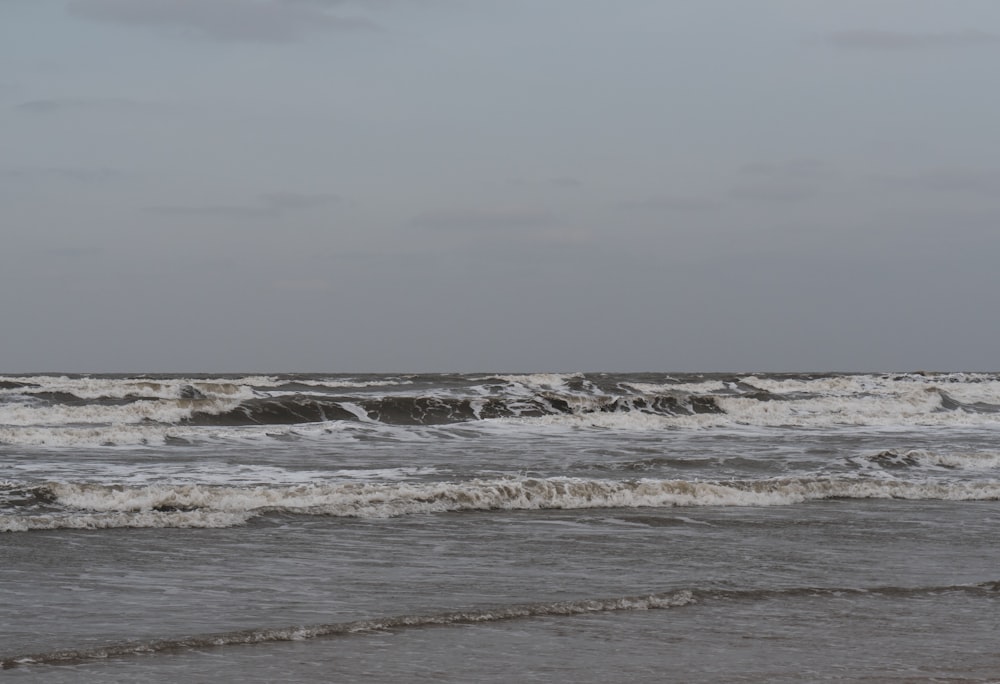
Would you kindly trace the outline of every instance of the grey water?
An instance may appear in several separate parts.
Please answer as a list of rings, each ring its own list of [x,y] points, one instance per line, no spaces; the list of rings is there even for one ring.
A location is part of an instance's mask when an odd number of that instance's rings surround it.
[[[1000,552],[995,541],[1000,514],[998,380],[992,376],[742,376],[734,378],[655,376],[532,376],[391,380],[356,378],[273,378],[175,378],[75,377],[7,378],[0,462],[0,570],[0,677],[14,681],[486,681],[746,681],[1000,681]],[[298,410],[318,397],[357,418],[293,419],[272,405]],[[491,399],[498,417],[476,416]]]

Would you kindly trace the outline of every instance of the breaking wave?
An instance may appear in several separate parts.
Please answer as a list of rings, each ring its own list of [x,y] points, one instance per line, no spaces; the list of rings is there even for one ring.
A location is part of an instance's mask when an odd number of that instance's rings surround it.
[[[164,376],[121,377],[19,376],[0,379],[0,444],[50,447],[152,445],[197,441],[258,439],[286,435],[291,427],[312,430],[316,436],[344,430],[344,426],[372,425],[410,429],[433,426],[491,424],[638,431],[671,429],[764,428],[815,428],[925,426],[993,427],[1000,425],[1000,378],[988,374],[667,376],[663,374],[542,374],[478,376],[453,374],[414,376],[286,376],[196,377]]]
[[[976,501],[1000,499],[1000,481],[921,482],[858,478],[794,478],[714,482],[650,479],[612,480],[561,478],[510,478],[431,483],[401,482],[388,483],[356,482],[286,486],[146,485],[112,485],[81,483],[53,483],[31,486],[7,483],[0,486],[7,489],[7,513],[0,516],[0,531],[17,532],[40,529],[134,527],[227,527],[242,524],[255,517],[271,513],[367,518],[468,511],[719,506],[779,506],[826,499],[890,499]]]

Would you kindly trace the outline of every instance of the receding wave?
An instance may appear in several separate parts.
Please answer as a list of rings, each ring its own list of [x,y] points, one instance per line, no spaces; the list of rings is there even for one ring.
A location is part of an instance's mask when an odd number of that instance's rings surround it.
[[[252,629],[169,639],[125,642],[87,649],[51,651],[46,653],[0,656],[0,670],[33,664],[68,664],[108,658],[198,648],[310,639],[320,637],[344,636],[359,633],[407,628],[485,623],[545,616],[567,616],[616,611],[662,609],[687,605],[694,600],[689,590],[639,596],[554,602],[530,603],[418,615],[401,615],[354,621],[313,625]]]
[[[779,598],[816,597],[913,597],[954,594],[988,597],[1000,591],[1000,582],[992,581],[973,585],[910,587],[888,586],[869,588],[797,587],[782,589],[733,589],[729,590],[689,589],[612,598],[593,598],[567,601],[526,603],[432,613],[388,616],[354,621],[279,627],[266,627],[155,640],[118,642],[92,648],[68,649],[26,654],[0,655],[0,670],[35,665],[61,665],[123,657],[218,647],[348,636],[380,631],[490,623],[540,617],[567,617],[598,613],[671,609],[717,601],[760,601]]]
[[[610,480],[606,479],[558,478],[508,478],[428,483],[399,482],[391,483],[347,482],[288,486],[144,485],[125,486],[84,483],[53,483],[17,489],[20,498],[46,502],[49,507],[39,512],[9,508],[0,518],[0,531],[16,532],[41,529],[131,527],[229,527],[269,513],[369,518],[468,511],[616,508],[658,508],[711,506],[779,506],[826,499],[894,499],[971,501],[1000,499],[1000,481],[921,482],[858,478],[794,478],[716,482],[654,479]]]

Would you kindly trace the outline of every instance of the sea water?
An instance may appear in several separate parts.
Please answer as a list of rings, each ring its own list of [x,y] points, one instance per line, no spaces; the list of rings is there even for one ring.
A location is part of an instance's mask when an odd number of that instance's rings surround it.
[[[1000,681],[1000,558],[995,531],[1000,520],[1000,376],[989,374],[487,374],[178,376],[46,375],[0,377],[0,663],[10,681],[455,681]]]

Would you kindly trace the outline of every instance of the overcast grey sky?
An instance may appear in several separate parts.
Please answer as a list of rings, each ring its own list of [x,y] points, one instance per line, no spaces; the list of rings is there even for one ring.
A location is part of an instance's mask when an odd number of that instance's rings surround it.
[[[1000,4],[994,0],[503,0],[0,0],[0,372],[59,371],[899,370],[1000,368]]]

